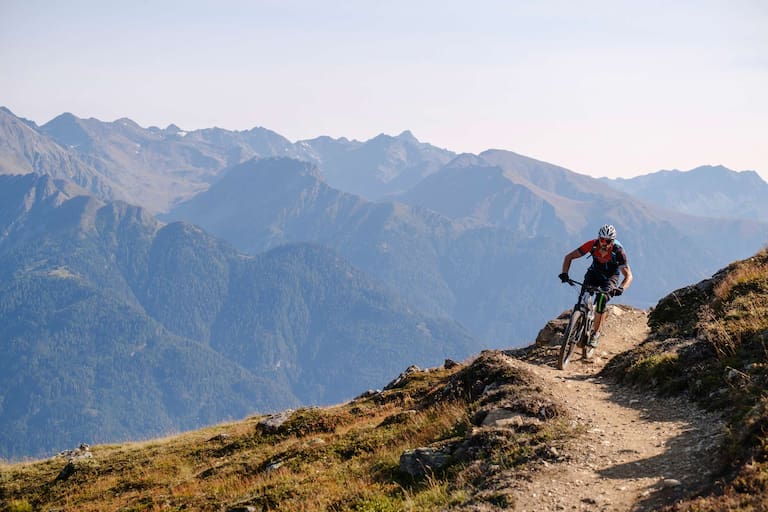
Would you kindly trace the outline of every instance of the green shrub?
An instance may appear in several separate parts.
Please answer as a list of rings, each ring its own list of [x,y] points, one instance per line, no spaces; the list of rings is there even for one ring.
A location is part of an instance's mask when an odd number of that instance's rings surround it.
[[[31,504],[26,500],[15,500],[10,502],[6,510],[9,512],[32,512],[33,508]]]

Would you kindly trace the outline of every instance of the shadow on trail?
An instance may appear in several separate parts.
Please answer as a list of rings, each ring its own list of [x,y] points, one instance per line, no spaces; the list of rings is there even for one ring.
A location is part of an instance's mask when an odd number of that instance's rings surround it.
[[[641,498],[632,510],[637,511],[656,510],[659,506],[672,504],[677,500],[699,494],[711,487],[717,474],[723,469],[721,451],[725,433],[719,420],[699,408],[685,397],[656,397],[652,392],[636,390],[614,383],[603,377],[597,377],[597,381],[608,388],[611,401],[627,408],[635,409],[640,412],[640,419],[645,422],[658,425],[660,431],[664,423],[681,423],[686,426],[680,434],[664,442],[663,452],[655,456],[639,460],[618,463],[597,472],[601,477],[609,479],[627,479],[654,478],[658,481],[647,490],[647,495]],[[660,443],[655,438],[649,438],[648,443]]]
[[[506,355],[533,365],[549,367],[556,370],[560,351],[560,346],[540,346],[533,345],[516,349],[501,351]],[[582,358],[581,348],[577,348],[565,370],[563,370],[563,377],[572,377],[579,374],[579,370],[587,368],[594,370],[593,377],[605,361],[597,356],[586,360]]]

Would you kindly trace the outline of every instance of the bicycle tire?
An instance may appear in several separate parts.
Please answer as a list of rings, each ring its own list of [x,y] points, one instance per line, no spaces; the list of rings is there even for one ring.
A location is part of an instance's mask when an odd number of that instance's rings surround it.
[[[581,337],[582,351],[582,358],[586,360],[592,357],[596,349],[596,348],[589,345],[588,344],[589,339],[593,324],[593,321],[587,321],[584,327],[583,332]],[[593,305],[589,297],[585,303],[588,310],[594,315]]]
[[[574,310],[570,318],[566,328],[563,334],[558,362],[558,369],[562,370],[567,366],[581,336],[585,319],[583,313],[578,310]]]

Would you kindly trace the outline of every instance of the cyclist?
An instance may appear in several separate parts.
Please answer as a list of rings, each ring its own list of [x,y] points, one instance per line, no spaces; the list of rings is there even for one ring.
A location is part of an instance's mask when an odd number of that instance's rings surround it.
[[[593,260],[584,277],[584,285],[596,286],[608,289],[610,296],[619,296],[629,287],[633,279],[632,273],[624,250],[620,242],[616,238],[615,226],[606,224],[600,228],[597,239],[589,240],[574,250],[565,255],[562,267],[562,273],[558,276],[564,284],[570,281],[568,272],[572,261],[587,254],[591,254]],[[601,333],[600,329],[604,316],[606,305],[610,297],[604,293],[598,293],[595,298],[596,312],[592,331],[587,342],[589,346],[596,347]],[[620,285],[619,283],[620,276],[624,276]]]

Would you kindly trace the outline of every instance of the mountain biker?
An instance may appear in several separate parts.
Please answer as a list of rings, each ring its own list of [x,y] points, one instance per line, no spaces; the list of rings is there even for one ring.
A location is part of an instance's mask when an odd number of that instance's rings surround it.
[[[558,276],[564,284],[570,281],[568,273],[572,260],[579,258],[587,254],[591,254],[593,260],[584,277],[584,285],[601,287],[610,290],[608,293],[597,293],[595,300],[596,312],[592,331],[587,342],[589,346],[596,347],[601,333],[600,329],[604,316],[606,305],[611,296],[619,296],[629,287],[633,279],[632,273],[624,250],[620,242],[616,238],[616,231],[613,225],[606,224],[600,228],[597,239],[589,240],[574,250],[565,255],[562,267],[562,273]],[[624,277],[620,285],[619,283],[620,275]]]

